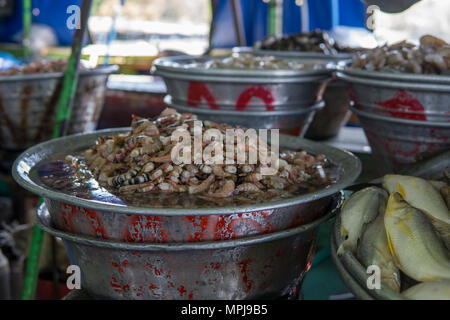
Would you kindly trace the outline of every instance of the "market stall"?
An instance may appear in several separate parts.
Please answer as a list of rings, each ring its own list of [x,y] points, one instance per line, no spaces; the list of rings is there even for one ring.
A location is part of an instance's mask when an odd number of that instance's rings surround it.
[[[198,37],[199,27],[167,40],[171,43],[206,43],[202,54],[190,54],[180,49],[159,48],[149,57],[149,43],[122,42],[127,26],[120,15],[128,9],[126,1],[117,2],[104,45],[97,42],[98,33],[88,35],[91,1],[80,1],[80,25],[71,35],[72,47],[64,59],[41,58],[30,41],[30,13],[39,6],[24,0],[22,7],[23,32],[20,47],[23,56],[0,55],[0,78],[1,206],[5,208],[0,231],[0,292],[3,299],[27,299],[190,300],[419,299],[450,300],[450,210],[450,48],[448,34],[421,34],[418,38],[389,43],[379,41],[368,28],[368,8],[389,12],[403,12],[419,1],[303,1],[248,1],[211,1],[211,22],[207,39]],[[159,38],[170,24],[155,24]],[[5,13],[14,16],[14,8],[5,6]],[[135,25],[148,26],[142,21],[134,21]]]

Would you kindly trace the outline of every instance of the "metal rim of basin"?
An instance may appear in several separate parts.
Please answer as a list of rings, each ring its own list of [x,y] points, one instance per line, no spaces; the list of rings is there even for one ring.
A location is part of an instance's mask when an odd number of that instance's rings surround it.
[[[231,109],[210,109],[194,107],[190,107],[179,103],[174,101],[173,97],[170,95],[166,95],[164,98],[164,103],[176,109],[181,112],[194,113],[200,115],[204,114],[209,115],[222,115],[226,116],[247,117],[270,117],[278,115],[283,116],[287,116],[291,115],[293,116],[308,113],[322,109],[325,105],[325,102],[322,100],[310,106],[300,107],[282,110],[269,110],[271,111],[264,110],[250,111],[244,110],[240,111]]]
[[[185,55],[183,56],[169,57],[156,59],[153,63],[155,74],[168,78],[190,81],[200,81],[246,83],[281,83],[318,81],[331,76],[334,67],[327,67],[329,62],[318,60],[315,63],[323,66],[323,68],[310,70],[294,70],[290,69],[282,70],[260,70],[238,69],[209,69],[198,67],[187,67],[188,64],[203,62],[219,57],[209,57],[205,56],[199,57]],[[297,61],[302,63],[302,59],[291,59]],[[304,62],[311,62],[311,59],[305,59]]]
[[[443,84],[450,85],[450,75],[426,74],[419,74],[399,72],[377,71],[373,71],[356,68],[354,68],[348,65],[348,62],[340,62],[337,67],[337,69],[347,75],[356,77],[361,78],[365,78],[376,79],[381,81],[392,80],[392,82],[400,82],[404,84],[405,82],[419,84],[431,83],[436,84]]]
[[[369,119],[373,119],[382,121],[391,122],[397,124],[402,124],[416,126],[423,126],[441,128],[450,128],[450,122],[446,122],[428,121],[418,120],[404,119],[402,118],[385,116],[364,111],[362,111],[354,107],[350,107],[350,110],[356,114],[357,116],[361,116]]]
[[[337,71],[336,75],[338,78],[347,82],[369,86],[373,86],[385,88],[398,89],[417,90],[435,92],[441,92],[448,93],[450,90],[450,85],[446,84],[438,83],[423,83],[411,81],[411,79],[402,81],[396,81],[393,79],[378,79],[350,76],[344,73]]]
[[[315,59],[324,60],[337,62],[340,61],[347,61],[352,59],[353,55],[352,53],[325,54],[324,53],[314,52],[296,51],[274,50],[255,49],[252,53],[259,55],[269,55],[282,58],[294,58]],[[248,52],[247,50],[242,52]]]
[[[431,111],[427,110],[421,111],[407,111],[391,109],[382,107],[372,103],[366,103],[358,102],[357,105],[362,107],[361,111],[365,111],[370,113],[374,113],[378,111],[376,114],[382,114],[380,112],[391,112],[397,114],[402,114],[408,116],[426,116],[435,117],[450,118],[450,114],[446,111],[438,112],[440,111]],[[351,105],[355,108],[355,103],[351,100]]]
[[[252,236],[238,239],[218,241],[209,241],[189,243],[132,243],[108,240],[102,240],[83,235],[78,235],[65,232],[56,229],[50,226],[50,215],[44,203],[38,208],[36,216],[36,224],[44,231],[56,237],[81,244],[105,248],[109,248],[121,250],[146,251],[174,251],[197,250],[223,249],[256,244],[283,239],[290,237],[317,227],[330,219],[334,216],[343,202],[343,193],[341,190],[335,197],[333,206],[328,213],[313,222],[293,228],[272,233]]]
[[[380,289],[371,290],[365,289],[364,285],[366,284],[368,275],[363,266],[351,251],[344,248],[343,254],[338,256],[336,251],[344,240],[340,235],[340,220],[339,209],[336,218],[330,236],[335,242],[335,250],[330,250],[334,260],[339,260],[347,273],[357,282],[360,288],[354,286],[355,294],[359,292],[358,289],[362,289],[366,295],[368,294],[376,299],[387,300],[405,300],[407,298],[389,288],[382,283]]]
[[[77,134],[47,141],[36,145],[28,149],[19,156],[13,164],[12,175],[15,181],[23,188],[42,197],[86,208],[102,211],[111,211],[115,213],[130,214],[171,216],[182,215],[222,215],[274,209],[308,202],[332,195],[354,182],[361,172],[361,161],[350,152],[331,147],[327,145],[296,137],[280,134],[280,146],[293,149],[301,147],[305,151],[315,154],[325,154],[330,161],[338,166],[339,174],[338,181],[322,189],[290,198],[257,204],[247,205],[203,208],[149,208],[99,202],[80,198],[59,192],[38,184],[30,178],[31,168],[39,162],[50,157],[56,153],[67,154],[80,150],[84,150],[91,146],[98,137],[129,131],[129,128],[116,128],[96,131],[92,133]]]
[[[52,73],[43,73],[20,75],[16,75],[0,76],[0,83],[7,82],[16,82],[38,80],[45,80],[49,79],[62,78],[64,74],[63,72],[56,72]],[[83,76],[88,75],[90,76],[98,74],[99,75],[109,74],[117,72],[119,68],[117,65],[109,65],[107,66],[102,66],[91,69],[83,69],[79,71],[79,76]]]

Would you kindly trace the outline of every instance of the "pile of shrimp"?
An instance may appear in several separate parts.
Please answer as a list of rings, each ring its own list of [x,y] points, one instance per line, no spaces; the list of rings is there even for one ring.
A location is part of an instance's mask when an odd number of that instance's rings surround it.
[[[450,45],[446,42],[440,39],[430,35],[425,35],[420,38],[420,46],[404,41],[389,46],[386,45],[369,50],[358,52],[355,56],[352,63],[352,67],[356,68],[360,68],[373,71],[385,71],[400,72],[420,74],[450,74]]]
[[[278,58],[271,56],[256,56],[252,54],[246,53],[236,53],[231,56],[221,59],[214,59],[209,61],[204,64],[204,67],[208,69],[241,69],[264,70],[275,70],[284,69],[288,70],[293,69],[304,69],[305,65],[301,63],[286,60]]]
[[[248,154],[244,164],[176,164],[172,159],[171,153],[177,142],[171,140],[172,132],[180,129],[194,131],[194,121],[199,121],[203,131],[214,128],[225,134],[226,129],[233,128],[226,124],[198,120],[195,115],[187,113],[180,114],[168,107],[157,118],[149,119],[132,116],[131,131],[112,136],[99,137],[94,146],[84,152],[84,156],[77,157],[72,155],[65,157],[68,163],[79,169],[82,161],[101,186],[125,195],[143,193],[183,193],[200,196],[208,200],[221,199],[237,195],[252,194],[262,199],[270,195],[294,192],[299,186],[308,191],[330,183],[323,169],[332,165],[323,154],[313,156],[303,151],[294,151],[280,152],[276,174],[262,174],[261,168],[269,166],[258,160],[256,164],[248,164]],[[203,151],[210,143],[218,143],[214,140],[210,141],[203,139]],[[252,147],[247,142],[245,152],[249,152]]]

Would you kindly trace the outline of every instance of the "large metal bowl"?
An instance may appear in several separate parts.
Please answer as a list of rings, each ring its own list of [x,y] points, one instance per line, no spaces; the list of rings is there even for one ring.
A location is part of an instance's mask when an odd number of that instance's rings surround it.
[[[436,122],[404,119],[380,115],[359,110],[355,108],[350,108],[358,117],[366,135],[372,150],[372,154],[379,164],[378,168],[381,174],[392,172],[398,172],[405,165],[414,163],[424,155],[435,153],[450,148],[450,123],[446,122]]]
[[[450,99],[450,76],[438,75],[423,75],[369,71],[340,66],[337,76],[349,84],[350,95],[356,107],[361,110],[369,112],[375,112],[381,108],[390,112],[390,116],[395,117],[410,119],[434,121],[442,121],[446,122],[450,120],[450,113],[448,102]],[[422,115],[417,118],[417,114]]]
[[[205,57],[177,56],[179,57],[160,58],[154,61],[154,66],[157,74],[163,77],[166,84],[168,93],[172,96],[174,103],[194,107],[210,109],[259,110],[264,110],[268,111],[301,108],[307,108],[317,101],[321,91],[326,84],[326,80],[331,77],[332,70],[327,67],[328,61],[317,59],[296,60],[303,63],[321,65],[320,69],[294,70],[254,70],[232,69],[208,69],[189,66],[195,63],[202,63],[214,58]]]
[[[318,95],[322,97],[325,103],[325,107],[317,112],[316,112],[306,133],[306,138],[317,139],[325,139],[333,137],[338,134],[340,129],[348,120],[351,114],[348,107],[350,99],[345,82],[337,79],[333,76],[322,89],[325,89]],[[345,53],[334,55],[327,55],[322,53],[312,52],[273,50],[266,50],[236,47],[232,50],[235,52],[250,52],[256,55],[268,55],[280,58],[289,59],[306,59],[321,60],[329,62],[329,68],[333,68],[339,64],[345,63],[351,60],[353,54],[349,53]]]
[[[220,123],[227,123],[233,125],[240,125],[248,128],[263,129],[280,129],[280,133],[303,137],[309,126],[316,112],[322,110],[325,104],[322,100],[307,108],[303,108],[271,111],[270,112],[259,110],[241,111],[221,109],[219,110],[203,109],[182,105],[174,102],[171,96],[167,95],[164,100],[167,105],[174,108],[179,112],[184,113],[195,113],[201,120],[208,120]]]
[[[50,139],[56,115],[57,106],[63,78],[63,72],[57,73],[34,74],[24,75],[0,76],[0,142],[1,148],[13,150],[22,150],[35,144]],[[68,133],[77,133],[95,130],[103,105],[108,75],[118,70],[117,66],[109,66],[88,70],[80,70],[79,78],[68,129]]]
[[[100,240],[95,238],[60,231],[52,227],[50,215],[42,204],[35,221],[41,229],[52,235],[63,239],[72,264],[80,266],[81,272],[81,286],[93,298],[120,299],[237,299],[278,299],[283,297],[294,299],[298,296],[304,276],[309,269],[313,259],[318,226],[334,215],[333,209],[342,204],[342,192],[330,209],[320,218],[308,224],[282,231],[240,239],[211,242],[164,244],[139,244]]]
[[[101,130],[95,133],[74,135],[49,141],[30,148],[16,159],[12,173],[15,180],[24,188],[44,198],[55,226],[61,230],[69,231],[73,233],[126,242],[191,242],[240,238],[257,234],[264,234],[295,227],[316,220],[327,212],[334,196],[337,192],[352,183],[358,176],[361,170],[360,161],[351,153],[299,138],[280,134],[280,147],[292,149],[302,148],[312,154],[324,153],[331,162],[338,166],[337,181],[325,188],[290,198],[258,204],[218,207],[213,204],[206,208],[151,208],[128,206],[112,195],[106,200],[88,200],[69,195],[46,187],[37,177],[35,167],[41,162],[54,156],[67,154],[86,149],[94,144],[99,136],[112,135],[126,130]]]

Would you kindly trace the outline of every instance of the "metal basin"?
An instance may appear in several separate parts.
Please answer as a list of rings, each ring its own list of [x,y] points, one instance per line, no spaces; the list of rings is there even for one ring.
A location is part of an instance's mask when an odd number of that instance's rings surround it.
[[[291,136],[280,135],[280,147],[291,149],[302,148],[312,154],[324,153],[337,167],[337,181],[326,188],[290,198],[258,204],[219,207],[212,205],[206,208],[151,208],[128,206],[122,203],[112,196],[106,200],[87,200],[50,189],[37,178],[35,167],[43,161],[57,155],[72,153],[78,150],[84,150],[92,145],[99,136],[112,135],[126,130],[104,130],[88,134],[80,134],[52,140],[30,148],[16,159],[12,173],[15,180],[24,188],[43,197],[48,207],[54,224],[58,229],[100,238],[128,242],[156,242],[160,243],[179,242],[192,242],[241,238],[257,234],[266,234],[298,226],[315,220],[324,215],[337,192],[350,184],[357,178],[361,170],[360,161],[350,153],[321,144]]]
[[[341,80],[337,80],[334,76],[328,80],[326,86],[322,87],[323,91],[319,93],[325,103],[325,107],[317,112],[316,112],[310,125],[306,133],[306,138],[317,139],[325,139],[333,137],[338,134],[340,129],[348,120],[351,114],[348,107],[350,99],[346,87],[346,83]],[[334,55],[327,55],[322,53],[312,52],[261,50],[251,50],[245,51],[245,47],[241,49],[237,48],[233,51],[238,52],[241,50],[244,52],[251,52],[256,55],[268,55],[280,58],[291,59],[312,59],[325,61],[329,62],[329,67],[332,68],[338,64],[351,60],[353,54],[349,53],[345,53]]]
[[[448,106],[448,102],[450,99],[450,76],[436,75],[423,75],[381,72],[368,71],[341,67],[339,72],[337,72],[337,76],[349,84],[349,89],[351,98],[358,109],[369,112],[376,112],[382,109],[388,111],[390,116],[414,120],[433,121],[441,121],[446,122],[450,120],[450,112]]]
[[[58,100],[63,78],[63,73],[48,73],[44,74],[38,74],[7,76],[0,76],[0,143],[2,148],[13,150],[22,150],[35,144],[50,139],[56,114]],[[68,133],[77,133],[95,130],[103,106],[107,77],[118,69],[116,65],[106,67],[100,67],[93,70],[81,70],[80,73],[71,116],[68,129]]]
[[[354,295],[360,299],[369,300],[379,299],[384,300],[398,300],[407,299],[406,297],[381,284],[380,289],[369,289],[367,286],[367,278],[372,274],[367,274],[366,270],[352,252],[343,247],[343,254],[338,256],[337,250],[344,240],[340,234],[341,222],[339,211],[331,231],[330,240],[330,254],[338,272],[346,286]],[[431,158],[410,166],[403,167],[402,174],[415,176],[430,180],[438,180],[442,181],[445,177],[445,169],[450,166],[450,151],[447,151]],[[402,291],[415,284],[413,280],[402,274],[401,277],[401,289]],[[370,182],[376,184],[381,183],[382,177]],[[359,190],[364,188],[360,186]]]
[[[404,165],[414,163],[423,156],[421,155],[436,153],[450,148],[450,123],[446,122],[436,122],[404,119],[380,115],[367,112],[354,108],[350,108],[358,117],[366,135],[372,150],[372,154],[379,164],[378,168],[381,174],[392,172],[398,172]]]
[[[166,84],[168,93],[172,96],[174,103],[187,106],[207,109],[262,110],[269,111],[290,109],[307,108],[319,100],[319,95],[324,86],[327,79],[331,77],[332,70],[326,67],[328,61],[318,59],[314,60],[308,59],[297,61],[307,63],[320,65],[324,68],[313,70],[253,70],[231,69],[208,69],[196,67],[186,67],[190,64],[204,62],[213,58],[209,57],[177,56],[179,57],[161,58],[155,60],[154,64],[157,74],[163,77]]]
[[[342,192],[324,216],[311,223],[283,231],[240,239],[214,242],[165,244],[139,244],[100,240],[95,238],[59,231],[51,226],[51,218],[43,204],[38,211],[36,219],[38,226],[51,235],[62,238],[71,259],[71,263],[79,266],[82,272],[81,276],[82,288],[94,298],[119,299],[238,299],[255,299],[296,298],[300,290],[302,281],[312,262],[318,227],[334,215],[332,208],[338,207],[342,202]]]
[[[179,112],[194,113],[202,120],[208,120],[220,123],[228,123],[234,125],[240,125],[248,128],[263,129],[280,129],[281,134],[282,133],[303,137],[311,122],[315,113],[323,108],[325,104],[322,100],[307,108],[303,108],[272,111],[241,111],[220,109],[220,110],[203,109],[182,105],[174,102],[171,96],[167,95],[164,100],[166,104],[174,108]]]

